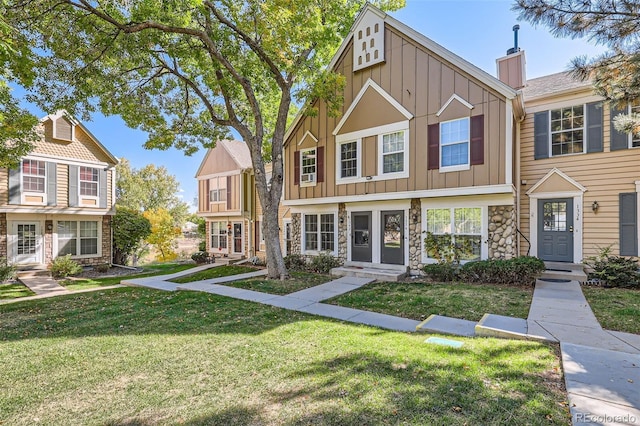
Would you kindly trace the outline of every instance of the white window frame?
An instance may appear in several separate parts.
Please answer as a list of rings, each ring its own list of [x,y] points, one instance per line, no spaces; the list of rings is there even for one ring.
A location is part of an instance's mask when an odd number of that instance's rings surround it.
[[[360,180],[362,175],[362,161],[361,138],[354,139],[341,141],[336,143],[336,183],[345,183],[356,182]],[[346,177],[342,177],[342,162],[341,151],[342,145],[351,143],[356,143],[356,176]]]
[[[409,143],[409,134],[408,129],[399,129],[397,130],[384,132],[378,135],[378,175],[382,176],[386,179],[393,178],[407,178],[409,175],[409,153],[408,149]],[[403,152],[403,170],[399,172],[392,172],[384,173],[384,157],[387,155],[392,155]],[[403,150],[384,153],[384,136],[393,135],[391,134],[403,133]]]
[[[87,166],[78,166],[78,194],[79,198],[86,199],[90,199],[98,201],[100,194],[100,171],[98,168]],[[82,194],[82,183],[84,182],[91,183],[95,183],[96,187],[96,195],[86,195]],[[97,181],[88,181],[82,179],[82,168],[90,169],[97,173]]]
[[[219,253],[228,253],[228,238],[227,221],[213,221],[209,223],[209,246],[211,251],[215,251]],[[218,237],[218,243],[216,247],[214,247],[213,242],[213,236]],[[225,247],[220,247],[219,241],[222,241],[221,237],[224,237]],[[218,232],[214,235],[214,224],[218,224]]]
[[[20,177],[21,197],[21,203],[24,204],[46,205],[48,200],[47,197],[47,189],[48,185],[46,161],[38,159],[26,158],[20,162]],[[43,179],[44,184],[44,188],[42,192],[30,191],[25,190],[24,185],[24,177],[32,177],[39,178]],[[34,175],[30,173],[25,175],[24,170],[24,162],[26,161],[35,162],[44,164],[44,175]],[[27,202],[26,200],[26,196],[31,196],[42,197],[42,203]]]
[[[59,219],[55,221],[54,229],[55,233],[55,244],[54,251],[58,257],[59,256],[60,248],[58,233],[58,227],[60,222],[76,222],[76,233],[74,238],[70,238],[76,240],[76,255],[70,256],[74,259],[81,259],[102,257],[102,222],[99,220],[83,220],[71,219],[67,220]],[[96,224],[96,228],[97,234],[96,238],[97,242],[97,252],[90,254],[80,254],[82,247],[81,241],[88,238],[80,235],[82,222],[92,222]]]
[[[586,153],[587,145],[587,107],[586,103],[578,103],[549,109],[548,117],[549,133],[548,150],[550,158],[555,157],[561,157],[573,155],[578,155]],[[552,112],[557,110],[561,111],[565,109],[573,108],[582,106],[583,110],[583,126],[579,128],[573,128],[570,130],[552,131]],[[582,152],[575,152],[564,154],[553,155],[553,135],[577,130],[582,130],[583,134],[582,145]]]
[[[301,236],[302,241],[301,250],[303,254],[312,255],[316,255],[322,253],[329,253],[335,257],[337,253],[338,241],[338,231],[337,214],[333,211],[302,213]],[[330,215],[333,219],[333,250],[322,250],[322,215]],[[317,220],[317,230],[315,231],[317,236],[317,245],[315,249],[307,249],[306,247],[307,231],[306,233],[307,216],[315,216]]]
[[[634,138],[634,134],[633,133],[629,133],[628,138],[628,148],[631,149],[640,148],[640,140],[640,136]],[[627,113],[629,114],[636,113],[640,113],[640,101],[636,101],[634,106],[634,104],[633,103],[628,105],[627,108]],[[638,145],[634,147],[633,145],[634,139],[638,141],[639,145]]]
[[[216,189],[209,189],[209,203],[227,203],[227,198],[226,194],[227,192],[227,188],[220,188],[220,182],[223,178],[226,186],[226,182],[227,176],[224,177],[214,177],[210,179],[209,186],[214,180],[216,183]],[[224,194],[224,197],[221,197],[221,194]],[[215,193],[215,198],[214,196]]]
[[[439,123],[439,160],[440,164],[439,171],[441,173],[468,170],[470,169],[471,134],[470,121],[470,117],[463,117],[445,121]],[[462,121],[467,120],[467,138],[466,142],[462,140],[450,143],[444,144],[442,139],[443,131],[443,125],[454,122]],[[443,146],[450,146],[467,143],[467,162],[465,163],[447,166],[444,166],[442,162],[443,156]]]
[[[300,171],[299,181],[301,187],[316,186],[317,182],[318,163],[317,154],[317,148],[312,148],[302,149],[299,151],[300,159]],[[314,173],[304,173],[304,159],[305,155],[314,155],[309,159],[313,158],[314,162]],[[303,177],[307,176],[306,181]]]

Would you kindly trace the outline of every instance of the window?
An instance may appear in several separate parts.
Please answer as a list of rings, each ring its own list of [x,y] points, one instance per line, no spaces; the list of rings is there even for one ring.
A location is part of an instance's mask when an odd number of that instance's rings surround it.
[[[440,123],[440,148],[441,168],[456,167],[460,166],[465,167],[469,166],[469,160],[470,122],[469,118],[464,118]]]
[[[80,188],[80,196],[87,196],[98,197],[98,188],[99,174],[98,169],[87,167],[80,166],[79,170]]]
[[[216,249],[220,250],[227,249],[227,231],[225,222],[210,222],[211,245],[211,249]]]
[[[316,182],[316,149],[314,148],[300,151],[301,159],[301,173],[300,180],[301,184],[311,184]]]
[[[318,215],[314,214],[308,214],[304,215],[304,232],[305,242],[304,246],[306,251],[334,251],[335,245],[335,216],[332,212],[328,214],[322,214]]]
[[[481,251],[482,215],[481,208],[446,208],[444,209],[428,209],[426,213],[427,225],[427,232],[433,234],[436,239],[441,240],[444,245],[450,241],[463,248],[462,261],[475,260],[480,259]],[[427,256],[433,258],[433,249],[427,248]]]
[[[210,202],[214,203],[215,202],[225,202],[227,199],[227,177],[217,177],[210,180]]]
[[[630,137],[630,147],[640,147],[640,135],[637,135],[631,132]],[[640,101],[636,100],[630,106],[630,110],[631,114],[640,114]]]
[[[22,160],[22,176],[23,190],[27,192],[44,193],[46,186],[46,179],[45,162],[36,160]]]
[[[403,131],[382,135],[382,174],[395,173],[399,173],[404,171],[405,162],[404,155],[405,146],[404,131]]]
[[[550,116],[551,120],[551,147],[553,156],[584,152],[584,105],[570,107],[551,110]]]
[[[69,254],[73,256],[94,256],[99,254],[99,234],[97,221],[58,221],[57,226],[58,256],[63,256]]]
[[[340,178],[358,177],[358,161],[357,157],[358,149],[358,141],[351,141],[340,144]]]

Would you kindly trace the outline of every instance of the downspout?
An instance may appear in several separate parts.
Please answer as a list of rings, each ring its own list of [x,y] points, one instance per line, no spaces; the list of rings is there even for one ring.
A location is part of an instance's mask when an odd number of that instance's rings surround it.
[[[515,158],[516,194],[517,212],[516,216],[517,242],[517,247],[518,251],[517,256],[520,256],[521,250],[521,235],[520,231],[521,219],[521,191],[522,187],[521,170],[521,126],[526,116],[526,112],[524,106],[523,96],[520,90],[516,99],[519,103],[522,110],[518,117],[516,117],[516,124],[515,145],[516,153]]]

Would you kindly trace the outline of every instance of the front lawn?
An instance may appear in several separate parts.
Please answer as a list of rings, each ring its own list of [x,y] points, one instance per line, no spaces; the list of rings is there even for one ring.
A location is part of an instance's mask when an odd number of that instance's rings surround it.
[[[193,274],[180,277],[170,280],[171,282],[178,283],[186,283],[210,279],[253,272],[257,271],[258,269],[253,267],[236,265],[223,265],[221,266],[213,267]]]
[[[533,292],[533,287],[487,284],[443,283],[427,283],[421,282],[378,282],[367,285],[359,289],[325,301],[326,303],[388,314],[418,320],[424,319],[433,314],[441,315],[473,321],[479,321],[485,313],[489,313],[520,318],[527,318]]]
[[[163,292],[140,288],[120,288],[0,306],[0,423],[10,425],[53,424],[78,425],[133,425],[182,424],[195,425],[298,424],[371,425],[375,424],[518,425],[570,424],[558,358],[553,346],[524,341],[455,338],[465,343],[461,350],[424,343],[425,335],[390,332],[198,292]]]
[[[270,279],[263,277],[245,280],[229,282],[223,285],[242,288],[277,295],[285,295],[322,284],[332,281],[335,278],[328,275],[313,273],[292,271],[288,280]]]
[[[586,298],[596,317],[604,329],[640,334],[640,290],[625,289],[619,288],[603,288],[599,287],[583,286],[582,291]]]
[[[24,285],[20,283],[0,283],[0,300],[4,300],[25,297],[36,295],[29,288]]]

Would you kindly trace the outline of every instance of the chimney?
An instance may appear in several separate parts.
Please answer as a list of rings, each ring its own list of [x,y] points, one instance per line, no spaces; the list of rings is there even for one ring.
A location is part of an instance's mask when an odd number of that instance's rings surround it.
[[[514,46],[507,50],[507,55],[496,60],[498,79],[515,89],[519,89],[525,86],[526,80],[526,76],[525,72],[526,64],[524,52],[518,46],[518,30],[521,28],[517,24],[513,26],[514,36]]]

